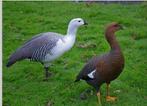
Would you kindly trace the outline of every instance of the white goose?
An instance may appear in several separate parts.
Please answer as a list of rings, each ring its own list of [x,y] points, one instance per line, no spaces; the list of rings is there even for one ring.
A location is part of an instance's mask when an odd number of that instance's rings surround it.
[[[48,79],[48,78],[51,74],[52,73],[48,72],[49,63],[59,57],[64,53],[72,48],[75,42],[77,30],[81,25],[85,25],[87,24],[83,19],[79,18],[76,18],[71,20],[68,26],[67,33],[64,37],[63,35],[57,33],[51,32],[42,33],[37,35],[28,41],[14,52],[10,57],[7,64],[7,67],[9,67],[15,63],[16,62],[25,59],[29,59],[33,61],[41,62],[44,66],[45,70],[45,74],[46,78],[44,79]]]

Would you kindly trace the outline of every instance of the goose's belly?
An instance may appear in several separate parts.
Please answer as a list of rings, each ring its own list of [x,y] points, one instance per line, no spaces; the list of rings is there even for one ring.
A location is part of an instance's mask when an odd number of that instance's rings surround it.
[[[64,41],[60,39],[59,39],[55,47],[53,49],[52,47],[51,53],[48,53],[45,57],[45,58],[44,62],[48,62],[52,61],[56,59],[62,55],[65,54],[63,53],[71,49],[74,44],[74,41],[72,41],[69,39],[68,39]]]

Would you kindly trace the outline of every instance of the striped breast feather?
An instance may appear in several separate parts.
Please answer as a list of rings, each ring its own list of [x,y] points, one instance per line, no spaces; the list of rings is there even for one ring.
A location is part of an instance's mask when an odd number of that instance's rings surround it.
[[[55,47],[58,40],[59,39],[53,39],[55,40],[51,40],[46,44],[40,47],[33,52],[31,59],[31,61],[41,61],[45,59],[46,54],[50,53],[48,54],[53,55],[51,51],[53,48],[54,47]]]

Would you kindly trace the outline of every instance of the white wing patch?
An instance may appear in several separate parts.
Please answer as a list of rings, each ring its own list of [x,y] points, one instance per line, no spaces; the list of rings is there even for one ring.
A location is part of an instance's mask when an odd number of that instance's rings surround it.
[[[94,79],[94,75],[93,75],[96,71],[96,69],[94,70],[90,73],[89,72],[88,77],[92,78],[93,79]]]

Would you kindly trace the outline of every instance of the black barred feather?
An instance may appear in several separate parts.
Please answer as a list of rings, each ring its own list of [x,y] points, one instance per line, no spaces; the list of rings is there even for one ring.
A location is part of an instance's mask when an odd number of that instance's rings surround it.
[[[6,66],[9,67],[16,62],[24,59],[30,59],[34,61],[37,61],[42,62],[42,61],[45,57],[46,54],[49,53],[51,54],[51,49],[52,51],[53,47],[55,47],[58,40],[63,38],[64,37],[60,34],[51,32],[46,32],[48,33],[42,33],[34,37],[30,40],[26,42],[23,46],[16,50],[9,58],[8,62]]]

